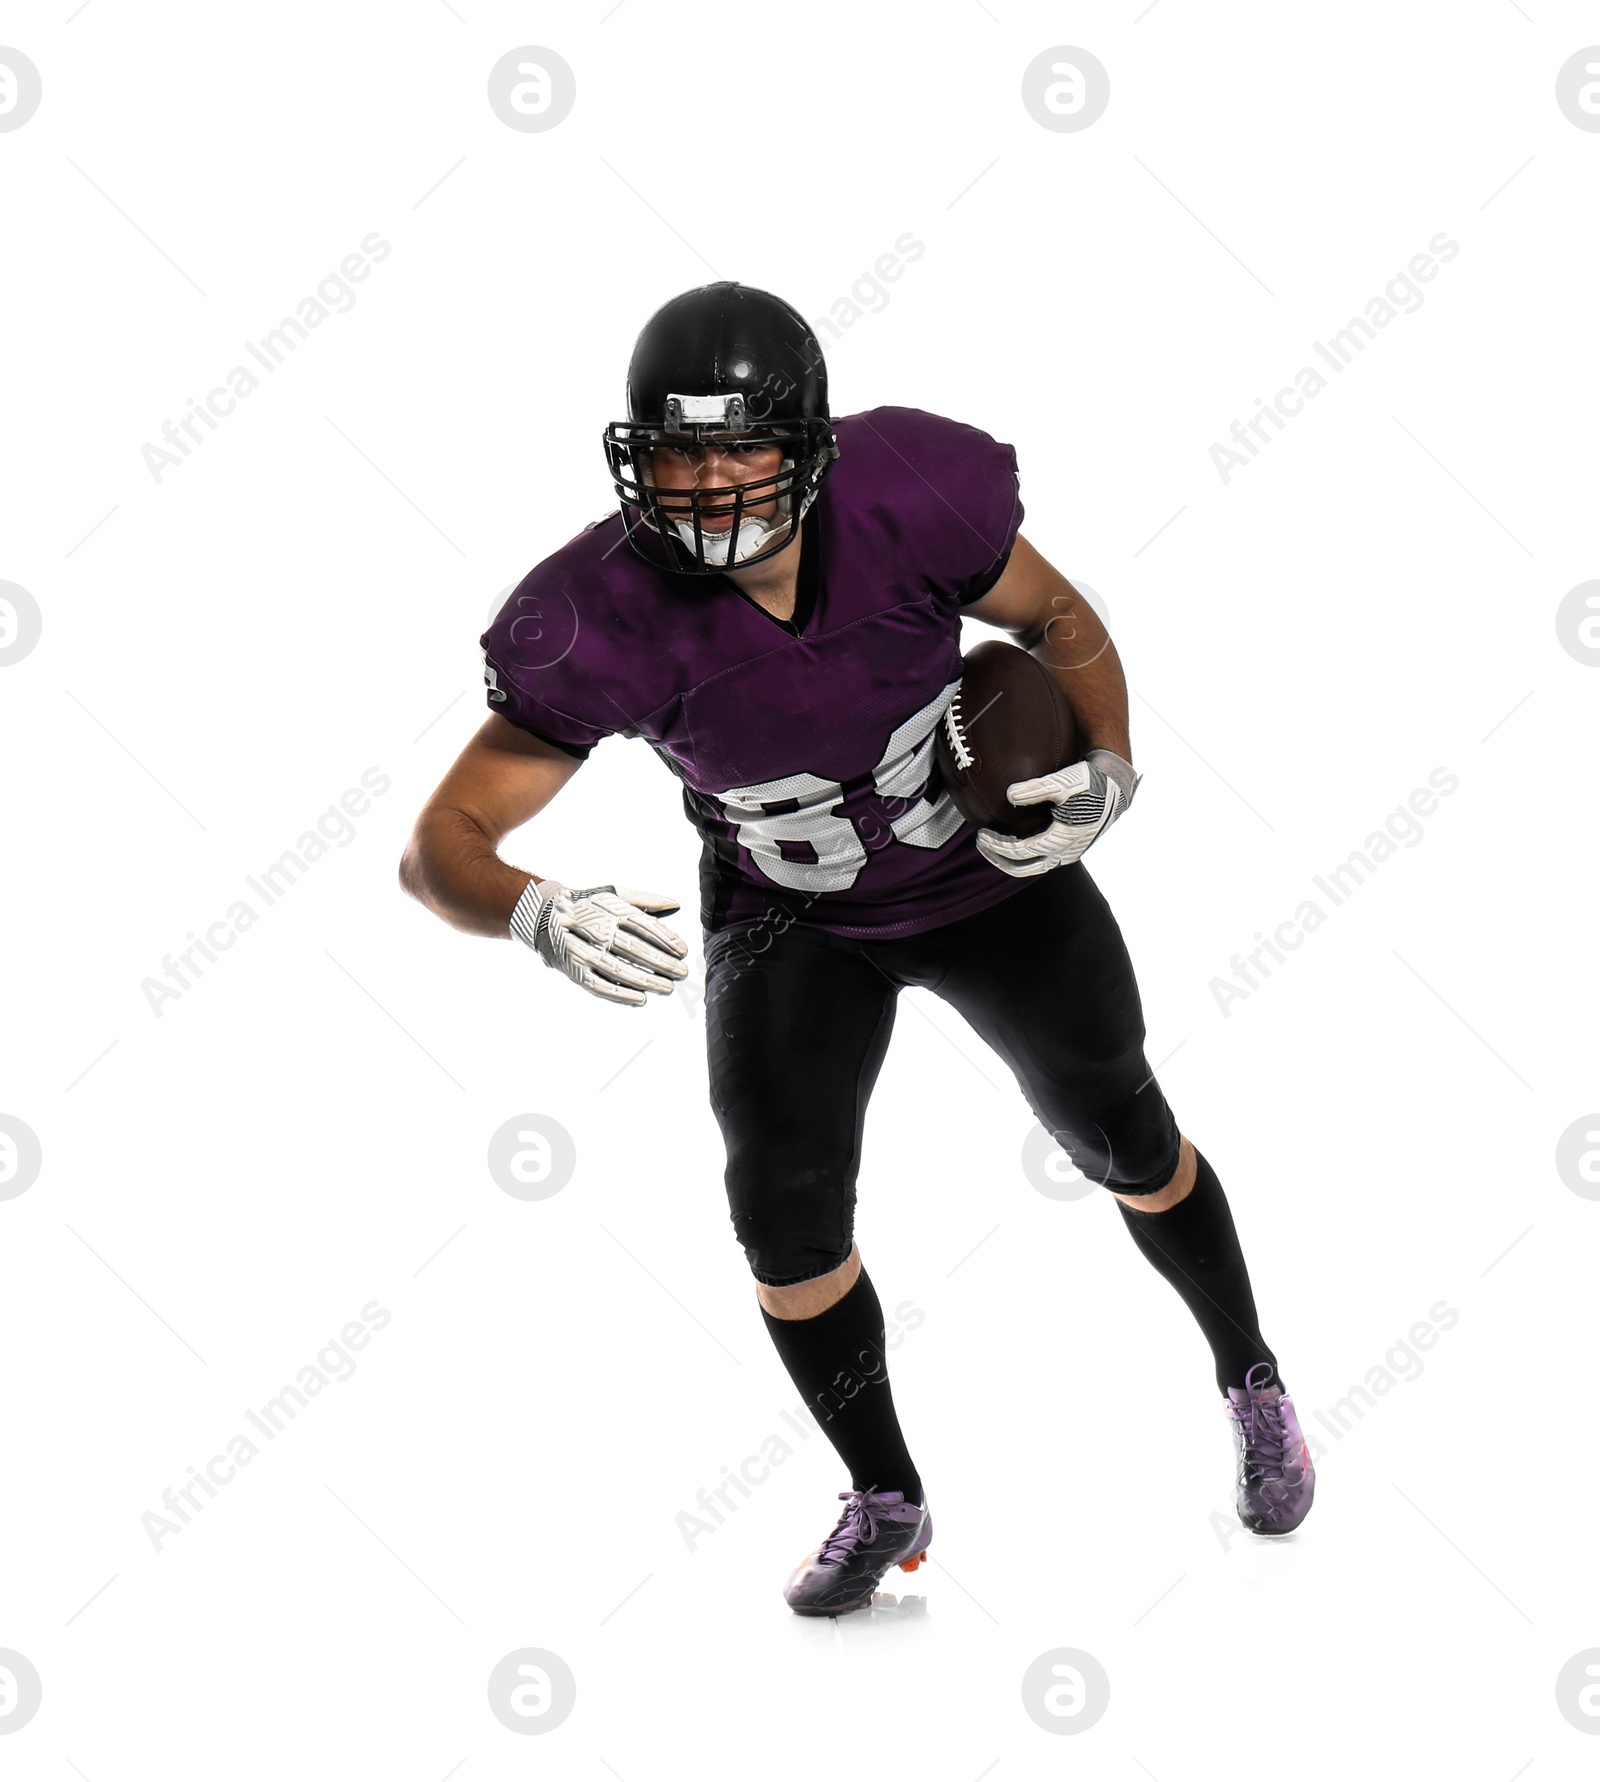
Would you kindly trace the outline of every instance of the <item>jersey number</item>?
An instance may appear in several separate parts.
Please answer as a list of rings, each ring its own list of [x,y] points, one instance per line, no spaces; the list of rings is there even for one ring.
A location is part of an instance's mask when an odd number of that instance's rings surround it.
[[[782,887],[815,893],[842,891],[853,884],[867,858],[867,849],[852,820],[834,814],[844,795],[840,783],[805,772],[716,794],[739,839],[767,878]],[[963,820],[945,790],[933,801],[927,797],[936,728],[959,682],[953,682],[894,732],[872,774],[878,795],[905,806],[888,825],[896,839],[921,848],[939,848],[955,834]],[[784,842],[810,844],[816,860],[804,862],[785,859],[779,845]],[[793,802],[793,810],[771,813],[765,806]]]

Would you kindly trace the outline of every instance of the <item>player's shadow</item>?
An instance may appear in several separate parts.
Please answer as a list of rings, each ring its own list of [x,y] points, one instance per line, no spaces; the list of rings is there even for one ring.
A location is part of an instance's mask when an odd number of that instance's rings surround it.
[[[928,1618],[928,1598],[921,1594],[897,1596],[891,1592],[875,1592],[870,1604],[835,1615],[792,1617],[798,1629],[839,1626],[856,1638],[862,1629],[872,1634]]]

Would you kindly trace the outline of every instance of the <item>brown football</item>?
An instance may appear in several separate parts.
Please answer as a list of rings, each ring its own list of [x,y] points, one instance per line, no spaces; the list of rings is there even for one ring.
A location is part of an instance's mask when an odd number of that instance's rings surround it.
[[[978,645],[964,656],[962,680],[936,734],[936,753],[943,781],[960,813],[971,822],[1014,836],[1032,835],[1049,826],[1050,805],[1016,806],[1008,801],[1005,788],[1015,782],[1054,772],[1080,759],[1073,713],[1054,676],[1037,658],[1013,643],[993,638]]]

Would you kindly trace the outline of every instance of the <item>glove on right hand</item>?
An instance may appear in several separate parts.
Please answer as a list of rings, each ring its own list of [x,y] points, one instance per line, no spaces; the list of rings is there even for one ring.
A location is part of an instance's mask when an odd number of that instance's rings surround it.
[[[545,962],[593,994],[612,1001],[642,1007],[648,993],[666,995],[687,975],[686,942],[655,916],[673,913],[681,906],[666,898],[609,884],[575,891],[550,878],[539,883],[529,882],[511,915],[510,932],[538,952]]]

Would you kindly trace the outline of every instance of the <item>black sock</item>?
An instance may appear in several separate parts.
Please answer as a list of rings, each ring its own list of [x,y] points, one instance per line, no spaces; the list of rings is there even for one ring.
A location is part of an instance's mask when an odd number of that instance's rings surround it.
[[[900,1432],[887,1373],[884,1319],[876,1293],[864,1268],[855,1283],[833,1306],[811,1319],[776,1319],[761,1308],[770,1335],[791,1379],[849,1471],[853,1490],[902,1491],[910,1503],[922,1502],[922,1485]]]
[[[1118,1207],[1140,1251],[1179,1293],[1200,1326],[1213,1352],[1219,1390],[1244,1386],[1249,1369],[1263,1360],[1273,1365],[1271,1378],[1256,1385],[1281,1385],[1274,1356],[1261,1337],[1249,1277],[1225,1193],[1209,1163],[1196,1151],[1197,1174],[1193,1189],[1182,1201],[1163,1211],[1148,1214],[1118,1201]]]

